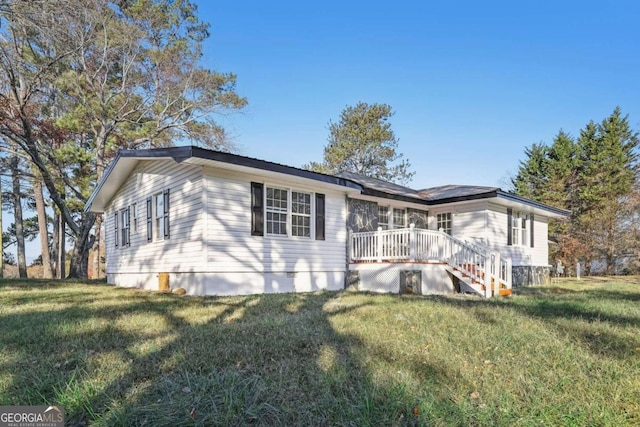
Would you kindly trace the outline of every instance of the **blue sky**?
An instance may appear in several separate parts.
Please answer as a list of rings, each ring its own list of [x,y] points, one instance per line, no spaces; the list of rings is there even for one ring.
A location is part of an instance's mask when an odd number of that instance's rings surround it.
[[[602,120],[619,105],[637,131],[640,127],[640,3],[627,1],[609,2],[570,1],[504,2],[410,2],[342,1],[305,2],[198,1],[200,17],[211,24],[211,36],[204,47],[204,65],[216,70],[238,74],[238,92],[249,100],[249,106],[243,113],[220,117],[220,122],[231,132],[241,154],[296,166],[321,159],[328,132],[327,121],[337,120],[343,108],[361,101],[391,104],[396,114],[390,121],[399,141],[399,149],[410,161],[416,174],[410,186],[418,188],[447,184],[468,184],[504,187],[508,177],[516,172],[525,147],[540,141],[549,142],[561,127],[575,136],[589,120]],[[37,241],[28,245],[28,261],[40,253]],[[3,220],[5,227],[14,219],[6,214]]]
[[[249,106],[243,114],[221,119],[233,134],[242,154],[297,166],[322,159],[329,120],[337,120],[342,109],[359,101],[391,104],[396,114],[390,122],[399,140],[399,150],[409,159],[416,173],[412,186],[423,187],[454,183],[505,187],[505,178],[516,172],[526,146],[539,141],[549,142],[561,127],[574,135],[590,120],[603,120],[618,104],[636,129],[640,128],[640,31],[637,23],[640,7],[632,2],[605,3],[575,2],[334,2],[212,2],[198,1],[201,18],[211,23],[211,34],[204,51],[204,62],[209,67],[238,74],[238,92],[248,98]]]

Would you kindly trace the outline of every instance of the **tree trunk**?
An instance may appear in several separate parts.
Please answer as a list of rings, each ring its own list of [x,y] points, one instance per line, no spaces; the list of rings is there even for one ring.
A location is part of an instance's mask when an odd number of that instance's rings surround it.
[[[95,239],[89,236],[95,222],[95,214],[91,213],[83,213],[79,232],[76,237],[74,243],[74,248],[71,256],[71,260],[68,278],[87,278],[89,251]]]
[[[92,248],[93,252],[92,269],[94,279],[101,279],[100,264],[100,252],[101,232],[101,228],[103,217],[101,214],[97,214],[94,227],[95,235],[94,243]]]
[[[25,250],[25,243],[23,221],[22,204],[19,166],[19,160],[17,156],[13,156],[10,161],[12,177],[14,209],[15,227],[16,233],[17,255],[18,269],[20,278],[27,278],[27,274]]]
[[[51,253],[50,257],[52,261],[52,273],[53,277],[57,278],[59,274],[58,257],[59,246],[60,230],[60,219],[59,215],[54,208],[53,229],[52,244],[51,249]]]
[[[38,223],[41,246],[41,255],[43,270],[43,278],[50,279],[53,277],[50,258],[49,247],[49,239],[45,205],[41,181],[36,179],[33,185],[36,208],[38,219]]]

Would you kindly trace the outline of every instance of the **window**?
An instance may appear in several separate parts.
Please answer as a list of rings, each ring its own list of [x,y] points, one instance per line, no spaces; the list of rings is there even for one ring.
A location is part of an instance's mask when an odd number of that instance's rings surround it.
[[[389,229],[389,207],[385,206],[378,206],[378,226],[385,230]]]
[[[129,218],[129,208],[125,208],[120,211],[121,223],[121,237],[122,247],[126,247],[130,246],[130,237]]]
[[[152,220],[153,216],[152,209],[152,198],[148,198],[146,202],[146,221],[147,241],[149,242],[153,240],[152,225]]]
[[[155,240],[162,240],[164,237],[163,233],[164,227],[164,199],[161,193],[154,195],[155,205],[154,203],[155,209],[155,217],[154,215],[155,220],[154,224],[155,226],[155,237],[154,235]]]
[[[292,213],[291,217],[292,223],[292,235],[300,237],[311,237],[311,194],[293,191],[291,192],[292,204]]]
[[[393,208],[388,206],[382,206],[378,205],[378,226],[385,230],[391,229],[406,228],[406,209]]]
[[[394,229],[399,228],[406,228],[406,213],[405,209],[395,209],[394,207],[393,212],[393,227]]]
[[[316,193],[314,198],[313,193],[292,190],[284,188],[266,187],[264,193],[264,223],[267,235],[300,237],[319,240],[325,240],[325,199],[323,194]],[[263,235],[261,223],[263,210],[261,196],[263,192],[263,186],[259,183],[252,183],[252,226],[252,235]]]
[[[152,197],[148,198],[146,203],[147,207],[147,241],[169,239],[170,226],[169,217],[170,208],[169,207],[169,189],[157,194]]]
[[[131,206],[132,227],[132,233],[137,233],[138,225],[137,203],[133,203]]]
[[[286,235],[287,231],[286,227],[287,223],[287,218],[288,206],[287,202],[288,196],[288,190],[284,189],[274,188],[267,187],[266,196],[266,230],[267,234]]]
[[[528,219],[527,215],[522,214],[519,212],[515,212],[511,221],[512,227],[512,245],[518,245],[525,246],[527,245],[528,235],[527,225]]]
[[[451,235],[452,231],[452,216],[451,212],[446,212],[448,213],[443,213],[437,214],[437,230],[441,230],[450,235]]]

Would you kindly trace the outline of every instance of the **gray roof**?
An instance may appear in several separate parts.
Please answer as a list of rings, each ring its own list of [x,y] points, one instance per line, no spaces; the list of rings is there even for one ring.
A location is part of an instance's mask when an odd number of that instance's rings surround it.
[[[417,191],[420,196],[431,201],[437,201],[447,199],[463,198],[480,195],[494,193],[500,190],[498,187],[474,186],[466,185],[444,185],[435,187],[422,189]]]
[[[241,170],[248,168],[305,178],[331,185],[335,185],[370,196],[392,199],[429,206],[455,202],[489,198],[495,198],[524,204],[565,217],[569,215],[568,211],[552,207],[505,192],[496,187],[456,185],[448,185],[416,190],[396,184],[350,172],[342,172],[336,175],[327,175],[258,159],[194,147],[187,146],[142,150],[121,150],[107,170],[85,206],[85,211],[102,212],[108,202],[133,170],[138,160],[147,160],[157,158],[170,158],[179,163],[191,159],[197,159],[225,164],[230,168]]]
[[[335,176],[352,181],[363,186],[364,188],[363,193],[369,195],[376,196],[389,197],[414,203],[427,204],[427,200],[419,194],[416,190],[403,186],[378,179],[347,171],[336,174]]]

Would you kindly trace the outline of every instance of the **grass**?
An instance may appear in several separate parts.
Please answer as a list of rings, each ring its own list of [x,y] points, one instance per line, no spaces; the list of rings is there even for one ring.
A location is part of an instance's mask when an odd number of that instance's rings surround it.
[[[407,297],[344,292],[215,298],[179,297],[92,284],[10,280],[0,281],[0,405],[59,404],[65,408],[69,425],[151,425],[155,426],[230,425],[408,425],[453,426],[485,425],[508,426],[558,425],[628,426],[640,424],[640,279],[564,281],[544,287],[518,289],[513,297],[488,300],[463,296]]]

